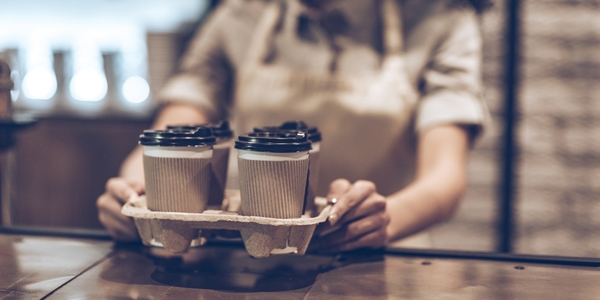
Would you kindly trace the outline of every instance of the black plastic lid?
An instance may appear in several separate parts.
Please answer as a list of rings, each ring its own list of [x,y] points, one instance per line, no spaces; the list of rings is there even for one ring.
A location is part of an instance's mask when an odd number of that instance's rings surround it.
[[[195,130],[200,127],[208,127],[212,128],[214,136],[218,138],[233,138],[233,132],[230,128],[229,122],[225,120],[217,123],[205,124],[200,124],[178,125],[168,125],[166,130],[183,131],[191,131]]]
[[[258,128],[258,127],[253,128],[253,132],[257,133],[262,132],[279,132],[284,131],[286,130],[281,130],[279,127],[275,126],[264,126],[266,127],[262,127]],[[297,130],[292,130],[295,131],[299,131]]]
[[[217,123],[209,125],[212,127],[214,135],[219,138],[232,138],[233,136],[233,131],[231,130],[229,122],[226,120]]]
[[[302,121],[287,121],[283,123],[277,128],[285,130],[299,130],[311,132],[316,132],[318,128],[314,127],[310,128],[307,124]]]
[[[309,142],[306,132],[295,131],[297,132],[277,133],[251,133],[247,135],[239,136],[235,143],[235,149],[264,152],[285,153],[290,153],[308,151],[312,149],[310,140]]]
[[[211,146],[216,143],[216,139],[211,128],[209,127],[195,127],[195,129],[186,131],[180,130],[144,130],[143,134],[140,135],[139,144],[147,146],[169,146],[184,147],[207,146]]]
[[[208,126],[205,124],[203,125],[169,125],[165,128],[168,130],[177,131],[192,131],[198,129],[199,127]]]
[[[302,121],[287,121],[278,126],[267,126],[259,128],[253,128],[254,132],[274,132],[281,131],[288,132],[303,131],[308,133],[308,139],[312,142],[320,142],[322,139],[321,133],[319,132],[317,127],[310,127]]]
[[[254,137],[295,137],[300,133],[305,133],[302,131],[295,130],[291,131],[287,131],[277,130],[279,131],[274,131],[254,132],[248,133],[247,136]]]

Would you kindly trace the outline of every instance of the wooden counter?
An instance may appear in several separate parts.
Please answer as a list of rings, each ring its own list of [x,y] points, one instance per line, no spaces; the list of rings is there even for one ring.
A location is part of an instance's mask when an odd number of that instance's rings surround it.
[[[84,272],[89,268],[106,259],[112,250],[112,243],[107,241],[79,239],[71,239],[0,234],[0,299],[39,299],[55,290]]]
[[[113,248],[111,242],[81,239],[0,234],[0,299],[30,299],[35,298],[58,299],[492,299],[598,299],[600,295],[600,266],[562,266],[547,264],[500,261],[409,256],[372,251],[338,255],[274,256],[264,259],[252,259],[240,245],[217,245],[195,248],[183,255],[171,255],[156,248],[128,245]]]

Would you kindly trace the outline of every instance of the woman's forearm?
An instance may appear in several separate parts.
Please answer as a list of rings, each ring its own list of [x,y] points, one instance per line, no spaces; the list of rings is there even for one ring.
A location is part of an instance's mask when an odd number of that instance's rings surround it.
[[[453,215],[466,188],[467,176],[466,170],[468,147],[468,135],[466,130],[458,126],[448,125],[433,128],[424,133],[420,137],[418,150],[417,177],[413,183],[402,190],[388,197],[387,210],[390,216],[390,221],[387,232],[390,242],[410,235],[426,228],[431,225],[449,218]]]
[[[403,238],[420,231],[438,222],[446,220],[452,216],[464,191],[465,183],[454,182],[445,187],[440,187],[438,183],[448,179],[434,176],[430,178],[417,181],[407,187],[401,191],[388,197],[387,205],[387,209],[390,215],[390,222],[388,226],[388,235],[391,241]]]

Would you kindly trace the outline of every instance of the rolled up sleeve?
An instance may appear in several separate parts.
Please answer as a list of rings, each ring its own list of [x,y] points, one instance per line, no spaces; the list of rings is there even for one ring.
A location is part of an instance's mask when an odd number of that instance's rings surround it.
[[[421,131],[437,125],[451,124],[470,125],[473,139],[481,135],[484,128],[489,126],[490,118],[488,109],[481,96],[481,55],[482,41],[477,18],[474,12],[465,9],[463,10],[456,10],[444,17],[450,18],[448,30],[444,35],[441,42],[432,56],[431,60],[423,72],[422,96],[417,107],[416,122],[416,130]]]

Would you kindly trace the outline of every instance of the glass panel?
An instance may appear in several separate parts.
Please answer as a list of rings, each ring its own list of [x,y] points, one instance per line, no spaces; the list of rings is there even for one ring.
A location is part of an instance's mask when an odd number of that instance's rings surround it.
[[[516,208],[517,225],[515,247],[516,252],[534,254],[579,256],[600,256],[600,203],[598,199],[600,183],[600,126],[598,97],[600,90],[598,83],[600,75],[600,30],[600,6],[598,1],[538,1],[524,1],[523,28],[523,53],[519,133],[520,157],[517,177],[519,187]]]
[[[482,77],[484,85],[484,98],[489,107],[492,114],[492,125],[482,138],[476,144],[471,153],[469,164],[469,183],[467,192],[456,215],[450,221],[438,225],[429,230],[431,247],[438,249],[445,249],[479,251],[496,251],[498,245],[497,214],[500,196],[498,192],[502,160],[502,138],[504,127],[504,123],[502,118],[504,97],[504,58],[505,40],[504,33],[506,17],[504,1],[495,1],[494,6],[481,17],[481,21],[483,40],[483,54]]]

